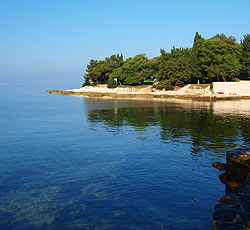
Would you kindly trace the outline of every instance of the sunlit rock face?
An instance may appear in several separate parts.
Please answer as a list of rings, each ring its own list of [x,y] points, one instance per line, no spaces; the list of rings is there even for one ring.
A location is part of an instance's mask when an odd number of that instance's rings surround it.
[[[250,95],[250,81],[242,81],[238,82],[213,82],[213,87],[214,93],[222,93],[226,95]]]
[[[226,184],[226,196],[220,199],[216,205],[214,210],[213,223],[213,229],[217,230],[226,229],[250,229],[250,149],[235,149],[237,150],[229,151],[227,154],[226,172],[220,175],[221,181]]]

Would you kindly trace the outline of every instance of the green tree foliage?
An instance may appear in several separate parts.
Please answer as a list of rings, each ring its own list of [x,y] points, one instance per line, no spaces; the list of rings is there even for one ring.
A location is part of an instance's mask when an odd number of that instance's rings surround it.
[[[84,76],[84,81],[83,86],[88,85],[90,85],[90,81],[94,79],[95,79],[94,71],[96,66],[97,66],[98,61],[93,59],[92,58],[87,66],[86,72],[87,72]]]
[[[192,49],[185,48],[187,49],[173,47],[171,51],[171,53],[167,53],[166,51],[162,49],[161,52],[160,60],[159,69],[157,77],[157,81],[160,82],[160,86],[163,82],[165,88],[169,85],[181,84],[186,81],[190,80],[193,73],[192,67],[191,50]]]
[[[217,35],[207,40],[203,40],[197,50],[198,56],[198,64],[200,67],[203,74],[202,79],[212,79],[217,78],[219,81],[221,77],[225,81],[229,79],[239,75],[241,68],[240,59],[242,51],[242,47],[240,44],[236,43],[236,39],[233,37],[227,37],[223,34]]]
[[[112,78],[110,78],[107,82],[107,87],[110,88],[116,88],[117,86],[117,82]]]
[[[201,79],[203,75],[202,72],[202,70],[200,64],[200,57],[199,53],[201,50],[202,44],[205,40],[197,31],[194,38],[194,40],[191,55],[192,62],[193,76],[199,79]]]
[[[248,34],[243,36],[243,40],[241,44],[242,44],[242,57],[243,71],[244,75],[249,76],[250,76],[250,35]]]
[[[124,62],[123,66],[119,68],[112,72],[113,73],[109,76],[112,78],[117,78],[120,83],[125,84],[134,85],[138,84],[146,79],[151,76],[154,72],[154,71],[151,67],[150,62],[149,61],[145,54],[138,54],[133,58],[129,58]]]
[[[123,55],[121,54],[122,55],[116,54],[118,55],[113,55],[110,57],[106,57],[105,60],[96,61],[96,60],[91,59],[89,64],[87,66],[86,72],[87,72],[84,77],[85,81],[85,85],[86,85],[90,84],[90,80],[91,81],[98,83],[102,83],[102,84],[106,83],[109,78],[109,76],[112,72],[114,69],[118,68],[123,65]]]
[[[105,58],[105,64],[104,66],[106,80],[105,78],[106,81],[107,79],[114,69],[118,68],[122,66],[124,62],[123,59],[123,55],[121,54],[122,55],[116,54],[118,55],[113,55],[109,58]]]
[[[156,76],[159,70],[160,58],[161,57],[155,57],[153,58],[148,60],[149,62],[149,66],[148,71],[149,71],[148,75],[149,77],[154,76]]]
[[[196,31],[192,48],[173,48],[170,53],[161,48],[159,57],[148,59],[145,54],[139,54],[134,57],[130,57],[124,61],[122,54],[113,55],[104,59],[99,61],[91,59],[87,66],[86,73],[84,77],[85,81],[83,85],[89,85],[90,83],[99,84],[107,83],[109,79],[116,79],[118,84],[125,84],[134,85],[143,84],[145,80],[150,79],[148,82],[152,82],[151,78],[156,78],[154,85],[159,88],[171,89],[175,85],[189,82],[190,80],[194,81],[207,79],[210,81],[219,80],[237,80],[242,76],[250,76],[250,34],[244,35],[241,44],[237,43],[235,38],[231,36],[228,37],[223,34],[219,34],[209,39],[205,39]]]

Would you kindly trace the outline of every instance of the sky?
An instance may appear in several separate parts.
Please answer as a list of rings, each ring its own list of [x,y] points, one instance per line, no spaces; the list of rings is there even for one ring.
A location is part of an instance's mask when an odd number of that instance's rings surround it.
[[[51,84],[60,86],[77,87],[81,86],[87,65],[90,59],[100,60],[113,54],[122,53],[125,58],[132,57],[143,52],[150,58],[160,55],[160,48],[169,51],[174,47],[192,47],[195,32],[199,32],[204,38],[209,38],[219,33],[223,33],[228,36],[233,35],[239,43],[244,34],[250,34],[250,0],[244,0],[156,0],[58,0],[0,0],[0,85],[28,85]]]

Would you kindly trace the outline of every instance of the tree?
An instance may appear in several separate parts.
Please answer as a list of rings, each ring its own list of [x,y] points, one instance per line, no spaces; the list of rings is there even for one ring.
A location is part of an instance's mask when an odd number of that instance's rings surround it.
[[[94,79],[94,74],[93,72],[95,68],[97,65],[98,61],[93,59],[92,58],[87,66],[86,72],[87,72],[84,76],[84,81],[83,86],[86,85],[90,85],[90,81]]]
[[[139,54],[132,58],[128,58],[121,67],[114,70],[110,76],[112,78],[118,78],[118,81],[123,84],[137,85],[138,84],[146,79],[151,76],[152,72],[150,68],[149,60],[148,59],[145,54]]]
[[[202,70],[200,64],[200,57],[199,53],[201,50],[202,44],[205,40],[197,31],[194,38],[193,45],[191,55],[192,63],[193,75],[192,77],[198,78],[200,80],[203,76]]]
[[[156,83],[159,88],[170,88],[175,85],[194,79],[224,80],[224,81],[233,79],[239,77],[240,75],[249,76],[250,74],[250,35],[248,34],[243,36],[244,38],[240,44],[237,43],[235,38],[231,36],[228,37],[223,34],[218,34],[209,39],[205,39],[196,31],[192,48],[173,48],[169,53],[162,49],[159,57],[148,59],[145,54],[139,54],[132,58],[131,57],[124,61],[122,54],[116,54],[99,61],[91,59],[89,64],[87,66],[86,73],[84,77],[85,81],[83,85],[87,85],[91,82],[104,84],[110,79],[117,78],[117,83],[135,85],[142,83],[153,76],[156,77]]]
[[[160,57],[155,57],[151,59],[149,59],[149,67],[148,71],[149,69],[149,74],[147,74],[151,77],[157,75],[158,71],[159,71]]]
[[[242,45],[242,59],[243,71],[244,75],[249,76],[250,74],[250,35],[248,34],[244,35],[243,34],[243,39],[241,43]]]
[[[227,78],[229,79],[238,76],[240,73],[241,68],[240,59],[242,50],[242,46],[236,42],[235,38],[231,36],[227,37],[223,34],[217,34],[217,35],[209,39],[203,41],[198,49],[198,53],[199,65],[203,74],[203,78],[210,79],[218,78],[216,79],[219,81],[221,77],[225,82]]]
[[[88,85],[90,81],[92,81],[96,83],[101,83],[103,84],[107,82],[109,78],[109,76],[112,72],[115,69],[123,65],[123,55],[121,54],[122,55],[116,54],[118,55],[113,55],[110,57],[106,57],[105,60],[101,60],[99,61],[91,59],[89,65],[87,65],[86,73],[84,77],[85,78],[85,82],[84,85]]]
[[[170,53],[167,53],[166,51],[162,49],[160,58],[159,71],[157,77],[157,81],[163,84],[164,85],[169,85],[181,84],[184,82],[188,81],[191,77],[193,72],[192,68],[191,49],[185,48],[176,48],[174,46]]]
[[[123,59],[123,55],[121,54],[122,55],[116,54],[118,55],[113,55],[109,58],[105,58],[105,67],[104,65],[105,73],[105,81],[107,81],[109,77],[110,73],[111,74],[113,70],[122,66],[124,62]]]

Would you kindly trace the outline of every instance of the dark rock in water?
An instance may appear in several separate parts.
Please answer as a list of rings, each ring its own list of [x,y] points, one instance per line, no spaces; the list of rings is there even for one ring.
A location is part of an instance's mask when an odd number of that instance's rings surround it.
[[[216,211],[215,209],[214,216],[214,220],[217,221],[217,220],[227,222],[231,222],[236,219],[238,214],[237,211],[236,211],[232,209],[217,209]]]
[[[222,182],[226,184],[226,196],[222,197],[217,203],[214,210],[213,221],[213,230],[239,229],[243,230],[250,229],[250,149],[235,149],[227,152],[227,161],[226,166],[218,162],[214,163],[213,166],[218,169],[222,170],[226,169],[225,173],[222,173],[219,177]]]
[[[192,201],[196,201],[197,199],[194,197],[192,197]]]
[[[219,170],[226,170],[226,164],[224,163],[216,162],[212,164],[213,167]]]
[[[229,178],[228,174],[227,173],[223,173],[219,175],[219,178],[222,183],[226,184],[228,182]]]

